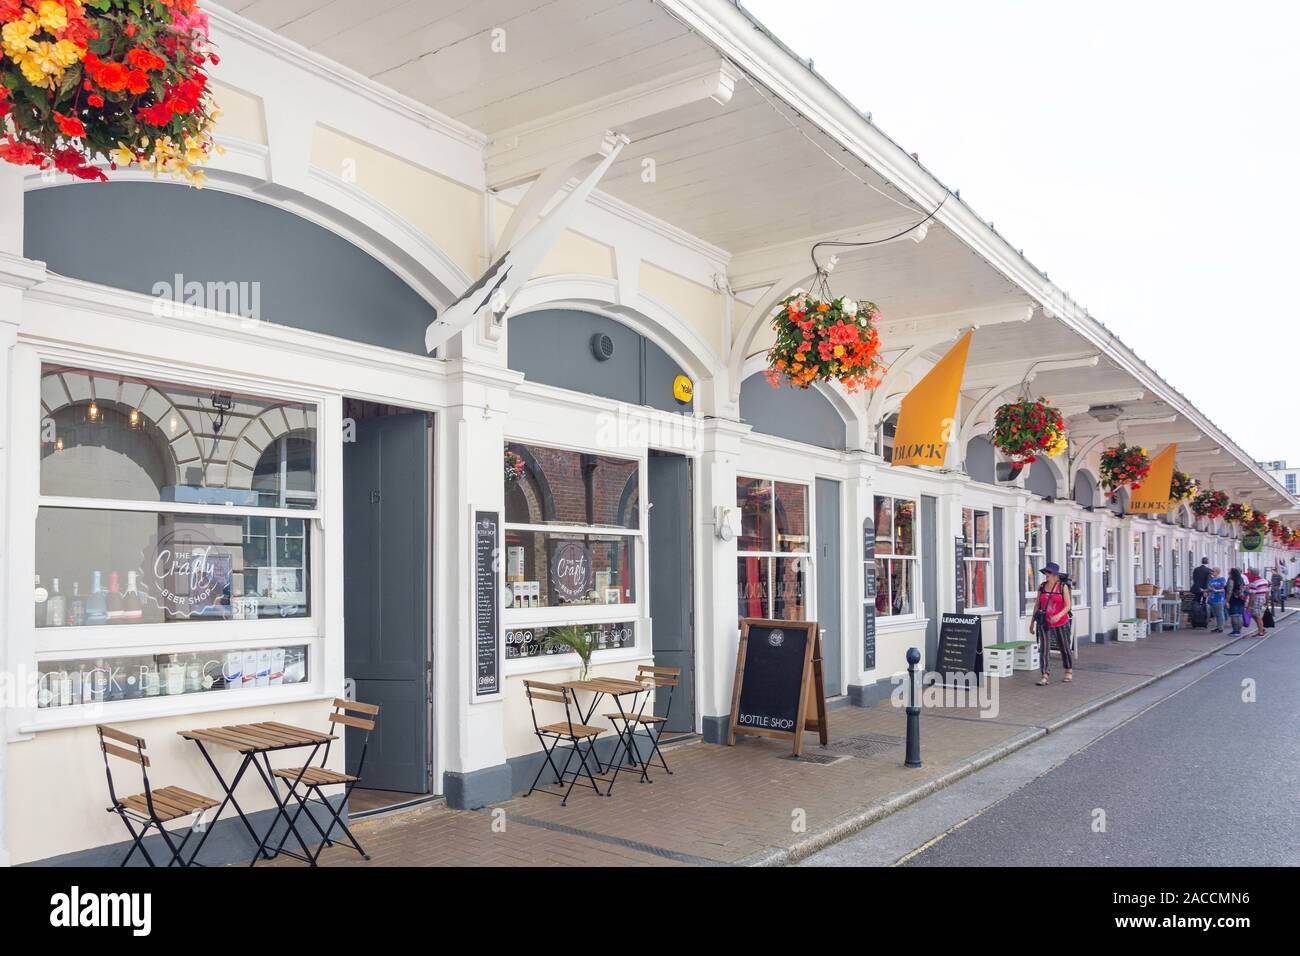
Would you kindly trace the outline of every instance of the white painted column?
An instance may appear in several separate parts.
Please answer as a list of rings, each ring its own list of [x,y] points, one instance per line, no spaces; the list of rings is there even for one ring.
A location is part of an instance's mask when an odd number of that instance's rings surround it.
[[[842,630],[844,637],[850,644],[845,673],[850,700],[856,703],[866,703],[878,678],[875,665],[868,667],[864,659],[864,614],[867,597],[865,590],[865,550],[863,536],[863,522],[874,519],[872,480],[875,469],[866,451],[857,452],[846,486],[845,505],[847,545],[843,550],[842,579],[847,609],[846,625]]]
[[[1004,603],[1006,608],[1007,618],[1004,630],[1005,640],[1010,641],[1029,640],[1028,620],[1024,613],[1025,604],[1020,595],[1021,581],[1024,575],[1024,566],[1020,559],[1021,548],[1025,543],[1024,523],[1029,496],[1022,492],[1012,506],[1006,508],[1006,524],[1004,534],[1007,565],[1009,569],[1005,581]]]
[[[14,404],[10,391],[12,386],[11,365],[22,309],[22,285],[11,282],[6,274],[8,266],[20,266],[23,246],[23,170],[0,161],[0,623],[10,620],[8,532],[12,505],[9,480],[11,441],[10,417]],[[0,866],[8,866],[10,859],[7,832],[8,713],[10,701],[0,700]],[[0,673],[12,681],[15,672],[9,645],[13,633],[6,626],[0,634]],[[16,694],[17,688],[11,686],[8,691]]]
[[[434,667],[437,746],[435,768],[450,805],[471,809],[511,797],[511,772],[506,762],[504,697],[475,700],[472,690],[475,681],[473,525],[471,507],[497,511],[504,518],[504,486],[501,467],[510,391],[523,377],[508,370],[456,361],[449,379],[447,409],[435,416],[436,510],[433,579],[442,590],[436,594]]]
[[[696,520],[697,551],[703,592],[700,601],[700,619],[696,629],[697,720],[704,739],[715,743],[724,741],[730,713],[739,635],[737,597],[737,539],[741,524],[736,495],[737,466],[744,437],[750,430],[749,425],[713,417],[702,423],[702,446],[699,471],[699,513]],[[731,540],[724,540],[718,535],[721,521],[730,524]]]

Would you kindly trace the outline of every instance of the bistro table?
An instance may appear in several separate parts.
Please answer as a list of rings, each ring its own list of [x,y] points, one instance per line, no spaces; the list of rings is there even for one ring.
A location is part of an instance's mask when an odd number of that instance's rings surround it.
[[[281,800],[270,763],[269,753],[296,748],[311,747],[311,752],[290,789],[291,794],[312,763],[320,747],[338,739],[332,735],[276,722],[263,722],[212,728],[178,731],[178,735],[195,743],[226,794],[189,861],[192,865],[227,802],[232,805],[258,848],[249,864],[253,866],[261,856],[270,860],[280,853],[302,860],[312,866],[316,864],[294,821],[287,813],[287,800]],[[263,836],[258,834],[234,797],[234,790],[250,766],[254,768],[265,784],[276,805],[276,813]],[[227,748],[243,755],[239,768],[228,786],[208,751],[208,746]],[[274,852],[268,852],[267,846],[277,825],[283,818],[302,850],[302,855],[283,848],[283,844]]]
[[[650,696],[648,692],[653,688],[653,684],[618,678],[601,677],[564,682],[560,685],[572,691],[584,691],[594,694],[585,714],[578,705],[582,724],[590,724],[601,699],[607,695],[613,698],[618,709],[620,726],[615,726],[619,743],[607,766],[600,768],[603,773],[614,770],[608,786],[610,793],[619,771],[623,768],[623,755],[634,766],[639,766],[641,782],[650,782],[643,762],[636,758],[635,741],[631,738],[635,731],[634,721],[642,715]],[[640,706],[636,708],[636,694],[647,693]],[[625,710],[623,697],[632,696],[631,703]],[[596,755],[598,766],[601,760]]]

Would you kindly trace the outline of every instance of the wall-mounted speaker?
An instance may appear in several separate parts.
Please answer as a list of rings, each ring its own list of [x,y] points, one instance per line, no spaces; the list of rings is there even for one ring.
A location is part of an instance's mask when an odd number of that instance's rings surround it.
[[[608,334],[602,333],[595,333],[591,339],[591,350],[596,360],[601,362],[610,360],[614,354],[614,343],[612,338]]]

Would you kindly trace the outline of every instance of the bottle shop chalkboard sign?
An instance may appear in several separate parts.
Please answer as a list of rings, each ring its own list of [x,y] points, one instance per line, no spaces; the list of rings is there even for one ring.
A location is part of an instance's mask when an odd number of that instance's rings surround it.
[[[819,631],[815,622],[746,619],[742,621],[728,743],[734,746],[737,733],[792,740],[794,755],[800,755],[804,730],[817,731],[823,746],[828,743],[822,654]]]
[[[474,653],[475,657],[473,699],[499,694],[501,689],[500,616],[501,595],[498,562],[500,526],[499,513],[495,511],[474,510],[474,606],[475,622]]]

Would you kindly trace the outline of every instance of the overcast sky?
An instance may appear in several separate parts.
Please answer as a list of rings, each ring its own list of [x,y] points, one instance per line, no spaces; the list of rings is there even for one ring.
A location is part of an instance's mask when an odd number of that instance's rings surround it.
[[[1257,460],[1285,459],[1300,467],[1300,311],[1292,295],[1300,264],[1300,191],[1293,180],[1300,171],[1300,58],[1293,47],[1300,32],[1300,4],[1289,0],[1240,0],[1234,3],[1092,0],[1088,4],[1018,0],[741,0],[744,6],[907,149],[1024,253]],[[1247,395],[1267,401],[1265,408],[1245,404]]]

